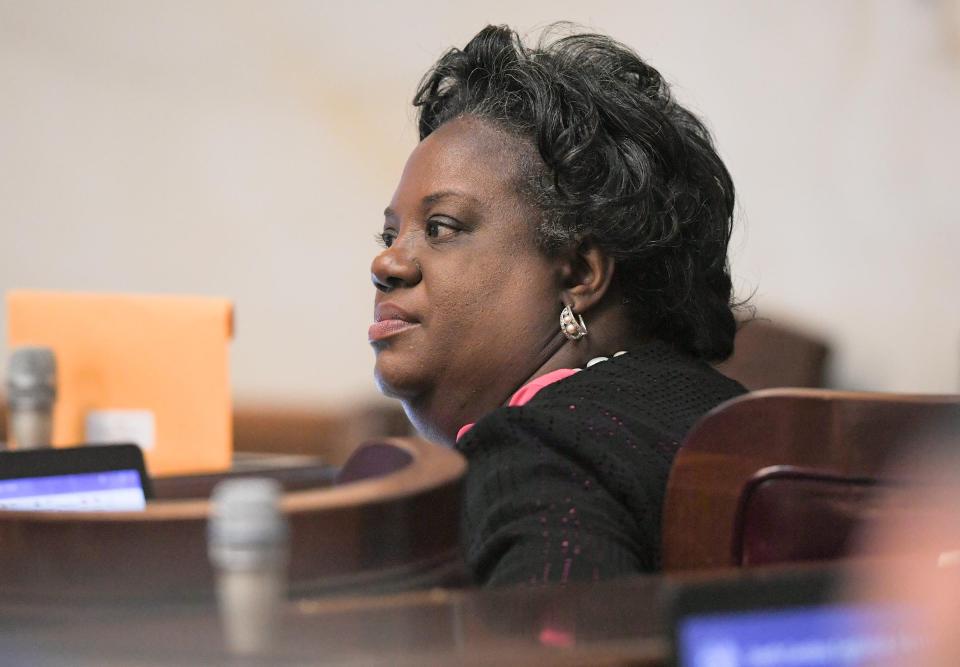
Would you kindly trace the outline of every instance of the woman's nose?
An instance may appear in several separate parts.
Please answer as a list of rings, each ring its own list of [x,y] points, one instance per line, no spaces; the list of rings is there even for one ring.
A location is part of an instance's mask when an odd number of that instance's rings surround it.
[[[387,292],[399,287],[411,287],[417,284],[422,278],[420,267],[415,258],[411,257],[408,251],[396,244],[380,252],[374,259],[371,266],[371,276],[374,286],[381,291]]]

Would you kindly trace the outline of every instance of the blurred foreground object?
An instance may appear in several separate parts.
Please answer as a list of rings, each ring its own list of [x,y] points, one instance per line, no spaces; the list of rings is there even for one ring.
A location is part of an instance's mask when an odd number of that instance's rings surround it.
[[[738,381],[750,391],[776,387],[800,387],[819,388],[824,386],[826,366],[829,358],[829,348],[826,342],[795,327],[772,322],[761,318],[740,323],[736,336],[734,353],[730,358],[716,366],[720,372]]]
[[[19,449],[30,449],[50,447],[52,440],[52,413],[57,391],[57,375],[56,358],[52,349],[45,347],[20,347],[13,350],[10,356],[6,380],[9,429],[15,447]]]
[[[7,294],[9,345],[47,345],[56,355],[59,374],[58,398],[54,412],[53,445],[64,446],[82,443],[136,442],[144,451],[149,472],[156,476],[228,469],[232,452],[229,342],[232,335],[232,306],[228,300],[207,297],[70,293],[37,291],[12,291]]]
[[[957,631],[957,623],[960,618],[960,436],[960,418],[957,418],[953,436],[945,435],[934,448],[919,452],[917,457],[903,457],[891,472],[894,476],[925,480],[926,485],[911,498],[912,505],[920,511],[915,514],[894,513],[885,521],[867,526],[858,552],[864,555],[885,554],[891,557],[870,560],[866,567],[867,576],[853,587],[853,596],[866,601],[893,598],[905,601],[918,611],[916,631],[925,636],[923,660],[911,663],[928,667],[960,664],[960,635]]]
[[[289,588],[292,596],[385,592],[464,582],[459,544],[460,487],[467,464],[454,450],[413,438],[383,439],[358,449],[379,458],[376,448],[400,449],[406,456],[389,456],[390,466],[372,465],[369,458],[348,466],[353,482],[338,484],[315,474],[313,486],[283,493],[279,507],[290,526]],[[169,484],[169,478],[154,486],[161,499],[149,502],[141,512],[64,513],[0,511],[0,600],[56,601],[59,605],[88,605],[108,601],[145,602],[213,599],[215,579],[207,549],[207,524],[213,508],[206,497],[172,498],[169,489],[194,489],[198,486]],[[286,484],[284,469],[261,473]],[[199,486],[209,492],[208,483]]]
[[[671,471],[664,505],[663,548],[665,570],[679,570],[829,560],[852,555],[857,530],[863,522],[883,521],[893,512],[915,517],[924,510],[912,503],[917,488],[925,486],[924,479],[890,478],[890,460],[929,449],[930,444],[958,438],[960,396],[918,396],[801,389],[763,390],[728,401],[704,416],[691,430],[678,452]]]
[[[713,577],[691,577],[678,586],[668,607],[675,661],[668,664],[680,667],[814,667],[861,667],[865,665],[915,665],[928,635],[918,625],[915,607],[897,597],[876,597],[869,600],[847,594],[850,583],[863,580],[863,570],[854,563],[821,567],[763,568],[723,573]]]
[[[217,596],[226,647],[230,653],[240,655],[256,655],[268,651],[275,640],[276,624],[281,605],[286,599],[286,578],[289,555],[289,528],[279,506],[283,488],[275,480],[260,478],[226,480],[213,490],[208,528],[208,543],[209,555],[215,571]]]

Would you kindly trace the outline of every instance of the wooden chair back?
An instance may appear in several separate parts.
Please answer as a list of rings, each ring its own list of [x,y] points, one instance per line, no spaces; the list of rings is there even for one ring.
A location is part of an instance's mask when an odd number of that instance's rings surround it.
[[[460,486],[467,464],[457,452],[416,438],[389,438],[377,444],[400,450],[409,462],[378,477],[359,478],[343,485],[330,485],[328,477],[317,474],[319,487],[285,492],[281,504],[291,526],[290,593],[295,596],[341,592],[377,592],[463,581],[459,548],[459,516]],[[207,499],[166,499],[151,501],[143,512],[64,513],[0,511],[0,594],[3,598],[58,601],[196,599],[209,597],[213,589],[213,572],[207,556],[206,527],[211,508]]]
[[[799,387],[818,388],[823,387],[831,349],[826,341],[800,329],[761,318],[740,323],[736,336],[734,352],[730,358],[717,365],[717,370],[738,381],[751,391],[779,387]]]
[[[886,509],[908,506],[911,480],[890,478],[893,460],[938,447],[960,447],[960,396],[917,396],[796,389],[771,389],[744,395],[718,406],[695,425],[678,451],[668,482],[663,517],[663,565],[666,570],[687,570],[839,558],[850,553],[857,528],[866,521],[881,520]]]

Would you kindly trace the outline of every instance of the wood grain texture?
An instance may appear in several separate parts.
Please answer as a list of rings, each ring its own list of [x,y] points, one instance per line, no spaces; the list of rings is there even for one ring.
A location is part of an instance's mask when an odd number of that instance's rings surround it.
[[[960,396],[899,395],[796,389],[771,389],[748,394],[718,406],[697,423],[684,441],[675,460],[668,483],[664,509],[663,540],[664,569],[677,570],[728,567],[735,564],[733,539],[738,505],[743,489],[759,471],[790,466],[855,478],[884,478],[894,457],[910,458],[910,453],[951,444],[960,445]]]

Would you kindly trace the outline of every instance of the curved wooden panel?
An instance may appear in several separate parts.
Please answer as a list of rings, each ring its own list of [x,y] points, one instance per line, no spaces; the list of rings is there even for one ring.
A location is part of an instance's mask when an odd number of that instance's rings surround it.
[[[760,471],[749,480],[740,495],[732,544],[734,563],[743,566],[832,560],[855,555],[858,546],[858,530],[862,527],[883,522],[888,518],[892,508],[910,508],[910,497],[917,491],[908,484],[900,484],[871,477],[864,478],[830,474],[792,466],[779,466]]]
[[[798,466],[831,474],[865,478],[883,478],[892,459],[913,448],[917,451],[960,441],[960,396],[945,396],[882,394],[796,389],[771,389],[748,394],[724,403],[705,415],[688,434],[673,464],[665,498],[663,529],[663,563],[667,571],[735,566],[733,540],[737,507],[743,489],[756,472],[772,466]]]
[[[387,590],[455,575],[458,562],[460,483],[467,464],[455,451],[417,439],[397,438],[382,441],[408,452],[413,460],[408,466],[384,477],[331,487],[285,493],[281,505],[291,525],[290,587],[295,594],[343,590]],[[207,499],[152,501],[145,511],[124,513],[68,513],[0,512],[0,596],[88,600],[100,598],[154,599],[203,597],[211,594],[213,578],[206,547],[206,525],[210,507]]]

